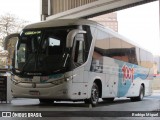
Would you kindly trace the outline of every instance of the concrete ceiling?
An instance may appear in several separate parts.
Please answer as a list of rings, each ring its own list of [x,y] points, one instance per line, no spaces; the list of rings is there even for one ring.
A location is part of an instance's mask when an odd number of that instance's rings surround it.
[[[51,9],[55,9],[55,5],[54,8],[53,8],[53,4],[54,5],[52,0],[42,0],[42,14],[42,20],[47,19],[58,19],[77,18],[88,18],[104,14],[119,10],[121,10],[127,8],[132,7],[143,4],[150,2],[157,1],[155,0],[98,0],[88,3],[87,4],[76,7],[75,7],[72,9],[71,9],[54,14],[51,11],[53,10]],[[63,1],[61,1],[61,4],[63,4]],[[66,4],[65,2],[64,4]],[[62,7],[61,9],[63,9]],[[57,7],[58,9],[58,6]]]

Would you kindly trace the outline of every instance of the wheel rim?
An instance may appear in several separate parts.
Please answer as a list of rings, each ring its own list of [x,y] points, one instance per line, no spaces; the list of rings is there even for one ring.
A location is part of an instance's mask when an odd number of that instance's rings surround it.
[[[144,92],[142,88],[140,96],[141,101],[142,100],[144,96]]]
[[[98,87],[95,85],[94,84],[92,88],[91,97],[92,103],[96,104],[97,103],[99,98],[99,94]]]

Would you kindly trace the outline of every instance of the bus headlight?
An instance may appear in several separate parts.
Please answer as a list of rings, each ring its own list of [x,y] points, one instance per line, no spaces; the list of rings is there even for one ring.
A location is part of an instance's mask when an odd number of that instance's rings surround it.
[[[63,84],[65,82],[67,82],[73,79],[73,76],[71,76],[69,77],[57,80],[52,81],[52,84],[56,85]]]
[[[17,84],[21,82],[20,79],[15,79],[14,77],[11,79],[14,84]]]
[[[76,75],[71,76],[66,78],[65,77],[65,81],[69,81],[74,79],[72,78]]]

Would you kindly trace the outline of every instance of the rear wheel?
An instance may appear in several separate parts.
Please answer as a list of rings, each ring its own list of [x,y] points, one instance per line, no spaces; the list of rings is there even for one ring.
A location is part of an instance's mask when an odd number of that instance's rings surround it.
[[[139,96],[131,98],[131,101],[142,101],[144,97],[144,88],[141,84],[139,95]]]
[[[98,104],[99,96],[99,89],[96,83],[93,83],[93,85],[91,91],[91,98],[89,99],[84,100],[85,102],[85,103],[89,104],[93,104],[91,105],[96,106]]]

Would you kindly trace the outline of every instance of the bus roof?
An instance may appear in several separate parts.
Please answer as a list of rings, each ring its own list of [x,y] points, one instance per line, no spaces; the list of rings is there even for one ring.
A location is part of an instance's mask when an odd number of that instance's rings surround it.
[[[45,21],[32,24],[26,26],[24,29],[29,29],[40,28],[55,27],[62,26],[77,25],[95,25],[95,27],[98,23],[94,21],[82,19],[56,19],[52,20],[49,20]]]

